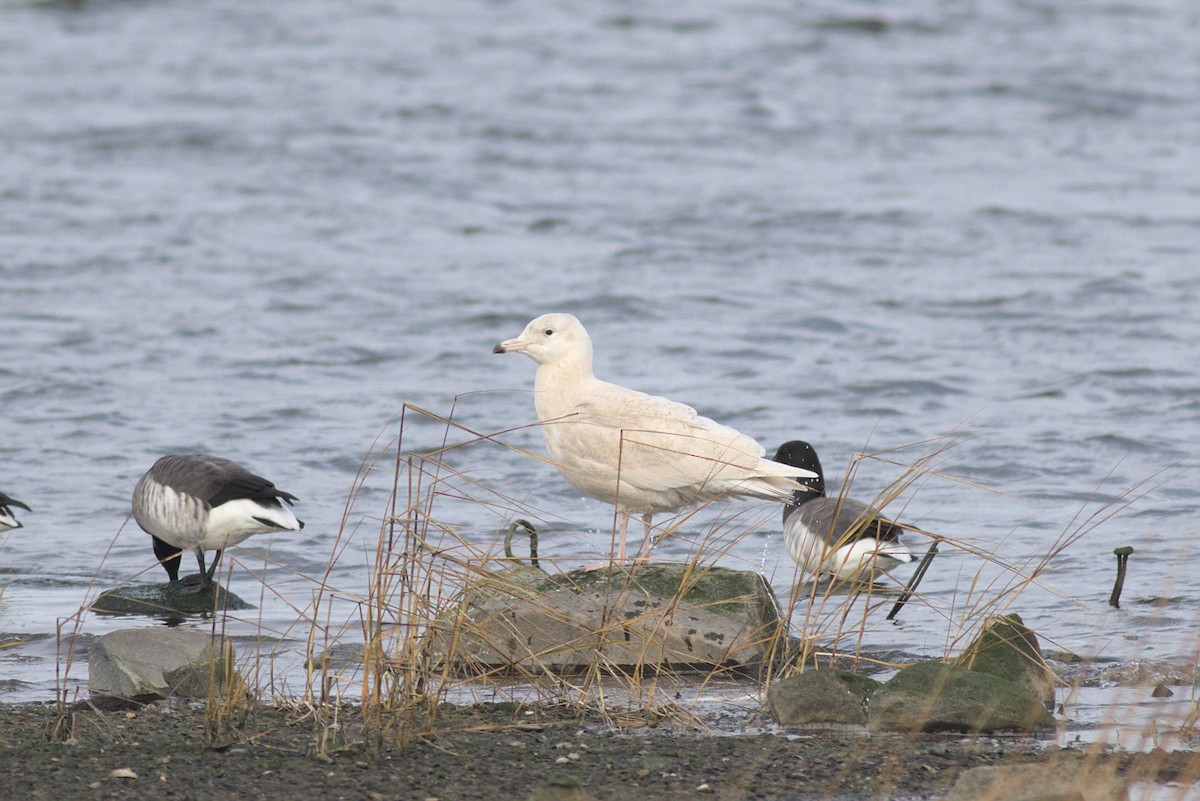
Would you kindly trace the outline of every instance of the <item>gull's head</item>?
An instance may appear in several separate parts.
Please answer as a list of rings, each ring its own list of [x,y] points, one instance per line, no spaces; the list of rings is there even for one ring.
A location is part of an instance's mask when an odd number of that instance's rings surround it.
[[[529,323],[519,337],[502,342],[494,347],[493,353],[521,352],[528,356],[540,365],[556,362],[566,358],[586,358],[590,364],[591,350],[591,341],[581,322],[573,315],[565,313],[552,313],[538,317]]]

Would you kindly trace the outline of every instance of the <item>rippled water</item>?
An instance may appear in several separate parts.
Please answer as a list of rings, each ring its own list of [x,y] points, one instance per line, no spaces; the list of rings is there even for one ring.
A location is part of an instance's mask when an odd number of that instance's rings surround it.
[[[914,524],[1031,567],[1069,533],[1086,531],[1013,606],[1055,646],[1125,660],[1194,661],[1200,591],[1189,563],[1200,501],[1194,470],[1200,431],[1200,160],[1199,10],[1190,2],[796,4],[608,2],[206,3],[98,2],[4,6],[0,33],[0,267],[5,297],[0,323],[0,488],[34,506],[23,529],[3,537],[0,633],[23,641],[50,634],[97,589],[131,579],[160,581],[145,535],[124,520],[135,479],[163,452],[204,449],[240,460],[302,498],[303,535],[250,540],[230,586],[262,608],[234,630],[305,636],[292,625],[326,566],[358,468],[378,436],[394,437],[405,401],[454,418],[466,427],[542,453],[530,398],[533,364],[489,351],[542,311],[574,311],[590,328],[600,376],[683,401],[773,447],[792,437],[815,442],[836,487],[856,451],[882,451],[959,432],[959,441],[935,460],[939,475],[920,480],[889,508]],[[540,515],[550,556],[594,560],[608,548],[612,507],[579,496],[545,463],[483,443],[448,455],[497,505],[439,499],[440,517],[480,544],[517,515]],[[872,615],[871,645],[937,655],[952,646],[973,606],[997,593],[977,556],[946,548],[923,585],[930,603],[910,605],[893,626]],[[771,505],[738,502],[699,514],[687,531],[720,530],[727,563],[762,570],[785,595],[793,577]],[[360,592],[391,482],[381,469],[349,514],[358,531],[328,579],[345,592]],[[47,696],[55,678],[52,637],[0,651],[1,700]],[[853,494],[870,500],[904,469],[869,459],[857,467]],[[1118,545],[1135,546],[1121,611],[1107,607]],[[439,447],[446,430],[406,414],[405,448]],[[138,623],[86,617],[85,635]],[[931,445],[917,445],[888,458],[911,464]],[[689,552],[682,537],[661,547],[667,557]]]

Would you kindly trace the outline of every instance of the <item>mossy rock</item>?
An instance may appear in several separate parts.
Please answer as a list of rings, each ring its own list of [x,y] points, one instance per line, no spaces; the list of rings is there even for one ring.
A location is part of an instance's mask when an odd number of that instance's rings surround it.
[[[242,611],[256,608],[231,592],[214,583],[208,589],[196,590],[195,585],[186,581],[178,581],[155,584],[130,585],[108,590],[102,593],[92,605],[91,610],[102,614],[163,616],[201,614],[216,611]]]
[[[1044,763],[986,766],[973,768],[960,774],[955,784],[943,801],[979,801],[983,799],[1003,799],[1007,801],[1129,801],[1128,781],[1118,774],[1119,759],[1097,760],[1080,755],[1061,755]]]
[[[527,798],[527,801],[592,801],[593,797],[582,783],[576,776],[569,774],[554,775],[535,786]]]
[[[839,724],[861,726],[867,724],[869,699],[882,684],[876,680],[849,671],[829,668],[808,671],[774,682],[768,690],[767,697],[769,708],[773,718],[782,725],[794,726]]]
[[[432,625],[425,652],[437,662],[450,662],[466,673],[498,671],[575,672],[597,665],[616,672],[663,668],[708,670],[720,667],[754,672],[775,652],[775,645],[786,632],[777,601],[766,581],[758,573],[684,563],[660,563],[549,575],[525,568],[485,575],[474,581]]]
[[[764,578],[756,572],[687,563],[658,562],[630,567],[617,566],[599,570],[576,570],[565,573],[547,575],[540,583],[532,586],[537,592],[546,593],[561,590],[576,593],[595,591],[615,593],[631,591],[658,599],[676,599],[719,615],[741,619],[750,611],[766,622],[780,619],[781,612],[778,600]]]
[[[954,663],[969,670],[994,675],[1023,686],[1049,708],[1053,707],[1055,695],[1055,675],[1043,658],[1037,635],[1025,625],[1018,614],[1014,614],[993,618],[976,639],[964,651]]]
[[[1030,732],[1055,725],[1055,721],[1042,703],[1023,686],[991,674],[967,670],[957,665],[939,662],[922,662],[903,669],[875,692],[871,699],[867,727],[873,731],[988,733],[1002,731]]]

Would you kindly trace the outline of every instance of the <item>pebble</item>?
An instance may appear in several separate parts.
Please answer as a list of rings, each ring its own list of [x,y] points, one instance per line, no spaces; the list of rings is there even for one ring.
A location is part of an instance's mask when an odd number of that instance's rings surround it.
[[[133,770],[126,768],[118,768],[110,771],[110,778],[121,779],[136,779],[138,778],[137,774]]]

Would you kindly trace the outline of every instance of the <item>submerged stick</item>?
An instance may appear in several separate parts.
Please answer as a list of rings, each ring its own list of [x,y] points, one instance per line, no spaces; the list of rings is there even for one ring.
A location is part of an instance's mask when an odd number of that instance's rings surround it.
[[[1119,601],[1122,590],[1129,556],[1134,552],[1134,548],[1127,546],[1116,548],[1113,552],[1117,558],[1117,574],[1114,586],[1108,603],[1115,608],[1120,608]]]
[[[537,532],[535,527],[528,521],[524,519],[516,519],[509,526],[505,537],[504,550],[506,557],[515,561],[520,562],[514,555],[512,547],[512,540],[517,528],[522,527],[526,530],[530,541],[530,562],[532,567],[540,569],[537,548]]]
[[[915,592],[917,587],[938,551],[940,537],[934,537],[925,555],[897,601],[887,616],[886,620],[893,620],[899,612]]]

